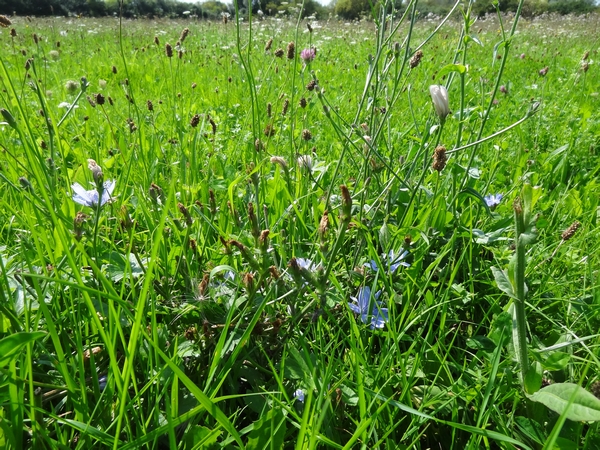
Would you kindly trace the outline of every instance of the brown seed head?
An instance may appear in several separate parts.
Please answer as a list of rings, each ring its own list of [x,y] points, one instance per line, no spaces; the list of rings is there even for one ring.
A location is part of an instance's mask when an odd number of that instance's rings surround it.
[[[112,68],[112,72],[113,74],[117,74],[117,67],[113,65]]]
[[[288,169],[288,167],[287,163],[283,157],[277,156],[273,156],[269,159],[271,163],[279,165],[286,173]]]
[[[418,50],[412,57],[409,62],[411,70],[417,67],[420,63],[423,56],[423,52],[420,50]]]
[[[290,42],[287,46],[287,58],[291,60],[294,59],[295,55],[295,46],[294,42]]]
[[[187,27],[182,30],[179,40],[182,44],[188,35],[189,35],[190,31]]]
[[[561,237],[563,241],[566,241],[572,238],[577,231],[581,226],[580,222],[576,221],[571,225],[562,233]]]
[[[96,95],[95,93],[95,99],[97,104],[100,105],[104,105],[105,103],[105,98],[101,93],[97,93]]]
[[[433,162],[432,166],[435,171],[441,172],[445,168],[447,160],[446,152],[446,148],[440,145],[435,149],[433,157]]]
[[[177,206],[181,213],[184,217],[187,225],[191,226],[193,222],[191,215],[188,210],[182,203],[178,202]]]
[[[11,28],[10,33],[11,37],[13,38],[17,36],[17,32],[16,32],[15,28]]]
[[[154,107],[153,109],[153,104],[151,100],[147,100],[146,104],[148,111],[153,111]]]
[[[270,50],[272,46],[273,40],[272,38],[268,40],[266,44],[264,49],[265,51],[265,52]]]
[[[322,238],[326,235],[328,228],[329,225],[328,212],[329,211],[325,210],[321,218],[318,229],[318,233],[321,238]]]
[[[306,86],[306,89],[310,91],[313,91],[315,88],[317,84],[316,80],[312,79]]]
[[[306,141],[308,141],[312,139],[312,135],[309,129],[303,129],[302,132],[302,139]]]
[[[268,137],[275,135],[276,131],[272,124],[267,124],[267,125],[264,130],[264,134]]]
[[[33,37],[34,43],[37,45],[38,44],[40,40],[37,34],[35,33],[34,32]]]
[[[200,121],[200,117],[199,114],[195,114],[192,118],[190,122],[190,124],[193,128],[197,127]]]
[[[259,152],[264,149],[264,146],[261,140],[257,138],[254,144],[256,152]]]
[[[154,44],[158,46],[160,46],[160,41],[158,37],[159,36],[155,36],[154,39]]]
[[[279,49],[275,50],[274,55],[279,58],[283,57],[284,53],[284,50],[281,48],[277,48]]]
[[[271,117],[272,115],[272,105],[269,101],[269,103],[267,103],[267,113],[268,117]]]
[[[0,15],[0,27],[6,28],[7,27],[11,25],[12,23],[6,16],[2,15]]]
[[[165,48],[165,52],[167,57],[171,58],[173,55],[173,50],[172,46],[168,43],[166,43]]]
[[[282,116],[285,116],[288,110],[289,106],[289,101],[290,100],[286,99],[283,104],[282,112]]]
[[[306,108],[307,104],[307,102],[306,98],[302,97],[299,101],[299,106],[302,108]]]
[[[212,130],[212,134],[215,135],[217,130],[217,128],[216,124],[212,118],[209,118],[209,122],[211,126]]]
[[[348,189],[346,185],[341,185],[340,188],[341,192],[342,206],[343,219],[349,221],[351,218],[352,199]]]

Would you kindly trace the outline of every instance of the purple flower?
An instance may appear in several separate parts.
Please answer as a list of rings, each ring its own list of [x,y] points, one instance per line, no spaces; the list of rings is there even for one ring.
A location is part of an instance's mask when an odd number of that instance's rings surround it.
[[[410,267],[410,263],[403,261],[409,253],[409,252],[405,250],[397,255],[394,250],[389,250],[391,251],[387,254],[382,255],[382,259],[387,262],[385,264],[390,273],[394,273],[398,268],[400,266],[406,267]],[[364,265],[370,267],[374,272],[379,270],[377,263],[373,260],[372,260]]]
[[[350,309],[355,313],[361,315],[361,319],[363,323],[370,323],[370,329],[379,328],[383,328],[384,324],[388,321],[388,309],[381,307],[382,302],[378,302],[377,299],[380,295],[380,290],[375,295],[375,300],[373,303],[373,307],[371,312],[369,312],[369,308],[371,296],[371,291],[370,287],[366,286],[359,289],[357,298],[351,296],[350,298],[356,303],[349,303]]]
[[[74,192],[72,198],[75,202],[85,206],[94,207],[98,205],[99,198],[99,194],[96,189],[90,190],[85,190],[85,188],[78,183],[73,183],[71,187]],[[102,197],[100,201],[100,206],[102,206],[108,202],[112,201],[112,194],[116,184],[116,180],[110,180],[103,183]]]
[[[302,50],[300,55],[302,60],[307,64],[313,61],[316,55],[316,49],[314,48],[307,48]]]
[[[494,209],[499,205],[503,197],[503,194],[492,194],[484,196],[484,199],[488,207],[493,210]]]

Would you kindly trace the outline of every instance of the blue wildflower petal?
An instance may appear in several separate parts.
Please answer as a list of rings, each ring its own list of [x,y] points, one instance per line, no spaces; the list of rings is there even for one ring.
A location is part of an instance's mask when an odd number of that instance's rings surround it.
[[[499,205],[503,197],[503,194],[491,194],[485,196],[484,199],[486,203],[486,205],[490,208],[494,208]]]
[[[410,252],[406,251],[406,250],[397,256],[395,254],[394,250],[390,250],[388,254],[389,264],[389,269],[392,274],[397,270],[399,266],[410,267],[410,263],[403,261]]]
[[[378,267],[377,263],[373,260],[370,260],[370,262],[365,263],[364,266],[368,267],[372,270],[374,271],[378,271]]]
[[[294,393],[293,395],[295,399],[301,402],[304,402],[305,398],[305,394],[303,390],[301,389],[297,389]]]

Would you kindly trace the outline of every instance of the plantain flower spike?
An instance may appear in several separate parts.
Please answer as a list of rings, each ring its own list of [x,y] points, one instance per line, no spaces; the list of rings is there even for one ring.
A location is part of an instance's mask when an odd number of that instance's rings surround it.
[[[447,115],[451,113],[449,106],[448,93],[446,88],[442,85],[431,85],[429,89],[436,113],[440,119],[441,123],[444,123]]]

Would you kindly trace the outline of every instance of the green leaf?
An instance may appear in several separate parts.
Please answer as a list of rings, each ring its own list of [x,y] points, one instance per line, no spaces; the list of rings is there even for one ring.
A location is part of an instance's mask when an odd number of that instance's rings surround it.
[[[43,332],[19,332],[8,336],[0,340],[0,367],[3,367],[9,364],[12,360],[17,358],[20,354],[23,347],[47,334]]]
[[[512,316],[507,312],[503,312],[498,315],[494,321],[493,325],[493,329],[489,336],[490,339],[494,341],[498,345],[504,347],[510,342],[512,329]]]
[[[248,437],[247,450],[278,450],[283,448],[286,426],[286,420],[283,411],[279,408],[269,410],[267,414],[254,423],[253,428]]]
[[[492,265],[491,269],[498,288],[510,297],[519,300],[516,296],[515,292],[506,272],[497,268]]]
[[[536,361],[531,365],[529,369],[525,375],[524,382],[524,388],[527,393],[533,393],[538,392],[542,384],[542,371],[543,373],[542,365]]]
[[[522,432],[529,438],[539,444],[543,444],[546,440],[546,435],[543,426],[533,419],[520,416],[515,417],[515,422]]]
[[[547,358],[542,362],[544,369],[551,371],[556,371],[565,369],[568,364],[570,360],[570,355],[566,353],[562,352],[554,352]]]
[[[461,64],[450,64],[445,66],[437,73],[436,78],[439,79],[451,72],[457,72],[461,74],[463,74],[467,72],[467,67]]]
[[[475,35],[467,35],[466,37],[465,35],[466,41],[472,41],[482,47],[484,46],[480,39]]]
[[[387,222],[384,222],[379,231],[379,238],[382,248],[388,248],[388,247],[390,240],[390,235],[389,228],[387,224]]]
[[[567,419],[575,421],[600,421],[600,400],[579,385],[572,383],[556,383],[542,389],[528,397],[532,400],[543,404],[559,414],[565,415]]]
[[[482,350],[486,352],[492,352],[497,346],[495,342],[491,339],[487,337],[483,336],[473,336],[472,338],[468,339],[466,343],[468,347],[474,349],[478,350]]]
[[[215,430],[211,430],[203,426],[194,426],[191,430],[187,431],[184,438],[186,443],[186,448],[192,449],[190,448],[206,449],[217,442],[218,437],[222,434],[222,431],[217,429]]]

